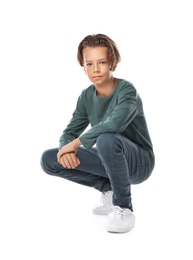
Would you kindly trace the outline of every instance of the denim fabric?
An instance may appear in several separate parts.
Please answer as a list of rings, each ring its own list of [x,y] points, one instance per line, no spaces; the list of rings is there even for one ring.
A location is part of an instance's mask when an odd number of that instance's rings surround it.
[[[94,188],[102,192],[107,191],[112,189],[113,193],[113,204],[122,207],[132,209],[131,194],[131,184],[137,184],[146,180],[150,175],[154,166],[154,157],[153,153],[142,148],[123,136],[116,134],[106,133],[99,136],[97,140],[96,146],[88,150],[81,146],[78,150],[77,155],[81,163],[76,169],[69,169],[65,168],[57,162],[57,156],[58,149],[56,148],[47,150],[42,154],[41,163],[42,169],[48,174],[61,177],[74,182]]]

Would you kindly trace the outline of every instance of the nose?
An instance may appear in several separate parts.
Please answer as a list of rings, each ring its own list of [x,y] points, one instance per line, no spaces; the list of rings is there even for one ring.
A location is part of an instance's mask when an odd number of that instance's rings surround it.
[[[99,65],[98,64],[94,64],[94,73],[96,73],[100,71]]]

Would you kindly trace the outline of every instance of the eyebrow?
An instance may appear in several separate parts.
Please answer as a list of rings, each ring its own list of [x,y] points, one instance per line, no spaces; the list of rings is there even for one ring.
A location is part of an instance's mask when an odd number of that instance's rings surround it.
[[[102,59],[98,59],[97,61],[107,60],[107,58],[100,58]],[[85,60],[85,62],[91,62],[93,60]]]

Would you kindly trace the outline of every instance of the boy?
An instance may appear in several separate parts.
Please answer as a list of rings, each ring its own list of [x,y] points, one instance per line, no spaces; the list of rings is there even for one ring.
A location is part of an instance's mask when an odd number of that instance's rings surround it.
[[[58,148],[48,150],[43,153],[41,160],[42,169],[47,173],[55,176],[59,176],[71,181],[97,189],[102,193],[101,198],[102,203],[93,209],[93,214],[110,215],[107,227],[108,232],[124,233],[129,231],[134,227],[135,221],[130,193],[131,184],[138,184],[148,179],[152,172],[154,167],[154,156],[152,143],[149,134],[143,110],[142,101],[133,85],[128,81],[112,76],[115,70],[117,65],[120,61],[120,54],[114,41],[104,34],[87,35],[79,44],[77,57],[79,62],[92,84],[88,88],[84,89],[78,99],[76,107],[71,120],[61,135]],[[83,132],[90,123],[91,127],[88,131]]]

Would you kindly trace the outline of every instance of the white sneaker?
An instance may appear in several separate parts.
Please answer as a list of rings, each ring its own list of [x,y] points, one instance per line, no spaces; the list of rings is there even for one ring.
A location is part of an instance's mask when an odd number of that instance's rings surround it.
[[[113,208],[112,198],[113,194],[113,192],[111,191],[106,191],[108,192],[103,192],[101,198],[101,204],[97,206],[93,209],[93,213],[95,214],[102,215],[107,215],[112,212]]]
[[[122,208],[118,206],[113,206],[113,211],[110,215],[110,219],[107,227],[107,231],[110,232],[121,233],[128,232],[134,227],[135,223],[135,217],[133,213],[130,209],[126,208]]]

